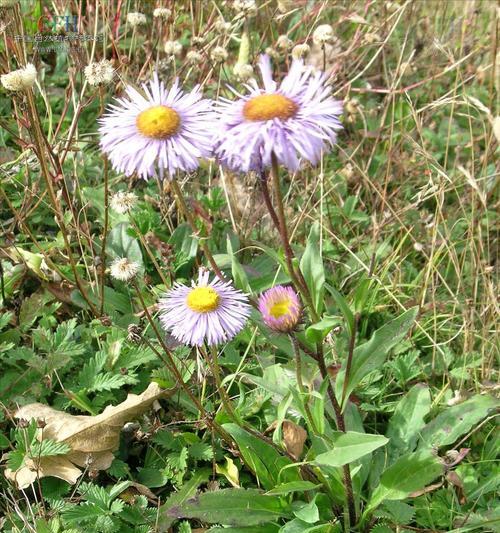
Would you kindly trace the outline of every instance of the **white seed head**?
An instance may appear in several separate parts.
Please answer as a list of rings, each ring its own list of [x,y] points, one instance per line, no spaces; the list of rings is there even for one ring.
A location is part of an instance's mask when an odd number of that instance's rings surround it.
[[[84,72],[86,78],[88,83],[93,86],[102,85],[107,84],[111,82],[114,76],[114,69],[112,63],[108,60],[105,59],[98,62],[91,63],[85,67]]]
[[[205,38],[202,36],[194,36],[191,38],[191,42],[194,47],[201,47],[203,46],[205,42]]]
[[[120,281],[128,281],[135,277],[139,270],[139,264],[126,258],[117,258],[111,263],[110,268],[110,273],[112,277]]]
[[[322,45],[326,43],[331,43],[334,39],[334,34],[332,26],[328,24],[318,26],[313,33],[313,42],[318,45]]]
[[[228,54],[226,50],[226,49],[220,46],[216,46],[218,47],[214,47],[210,54],[211,59],[215,62],[218,63],[222,63],[227,60]]]
[[[186,59],[188,63],[192,65],[196,65],[200,64],[203,60],[203,55],[199,52],[194,50],[190,50],[186,55]]]
[[[172,56],[179,56],[182,52],[182,45],[179,41],[173,40],[168,40],[170,41],[166,41],[164,45],[164,49],[167,55]]]
[[[127,213],[129,211],[135,206],[137,199],[137,195],[131,192],[119,191],[112,196],[110,203],[111,209],[121,214]]]
[[[255,16],[257,12],[257,6],[255,0],[234,0],[232,7],[239,15],[249,17]]]
[[[5,89],[12,91],[22,91],[31,88],[35,82],[37,73],[36,68],[33,64],[29,63],[25,67],[8,73],[1,76],[1,82]]]
[[[214,27],[215,31],[221,34],[225,34],[229,32],[231,28],[231,24],[230,22],[226,22],[224,19],[220,18],[214,23]]]
[[[167,20],[171,17],[172,13],[171,9],[165,8],[155,8],[153,12],[153,16],[156,18],[161,18],[165,20]]]
[[[304,43],[305,44],[299,44],[293,47],[291,54],[294,59],[302,59],[308,55],[310,51],[310,47],[308,44]]]
[[[236,63],[234,67],[233,71],[235,75],[240,81],[245,82],[252,78],[254,74],[254,68],[249,64]]]
[[[127,14],[127,21],[129,25],[133,28],[134,28],[141,25],[145,25],[147,22],[146,16],[144,14],[137,12],[131,12]]]
[[[286,35],[280,35],[277,40],[276,44],[277,48],[282,49],[280,50],[286,51],[290,50],[293,46],[293,41]]]

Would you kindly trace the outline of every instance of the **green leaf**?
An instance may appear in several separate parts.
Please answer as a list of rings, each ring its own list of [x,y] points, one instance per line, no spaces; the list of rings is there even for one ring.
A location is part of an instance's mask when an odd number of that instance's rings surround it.
[[[394,520],[398,525],[402,525],[409,524],[412,520],[415,514],[415,511],[413,507],[401,501],[393,500],[387,500],[384,504],[385,509],[391,514]]]
[[[251,289],[249,283],[248,278],[242,265],[238,260],[235,252],[234,252],[230,238],[227,235],[227,244],[226,244],[228,253],[231,259],[231,268],[233,281],[235,286],[239,289],[246,293],[251,293]]]
[[[109,233],[107,243],[107,251],[112,258],[127,258],[131,261],[138,263],[140,267],[140,272],[144,270],[143,260],[140,246],[137,240],[130,236],[128,232],[130,226],[127,222],[123,222],[116,225]]]
[[[396,449],[413,449],[420,432],[425,425],[424,418],[428,413],[431,407],[431,399],[428,385],[416,384],[398,403],[388,425],[386,436],[391,439],[389,447]]]
[[[397,460],[393,465],[383,472],[379,484],[375,489],[368,503],[365,513],[367,515],[385,500],[401,500],[407,498],[411,493],[422,489],[431,482],[443,472],[443,465],[438,458],[429,451],[425,450],[404,455]]]
[[[319,519],[319,511],[314,499],[308,503],[303,505],[300,509],[293,512],[294,515],[299,519],[309,524],[315,524]]]
[[[334,327],[342,323],[341,319],[337,316],[329,316],[325,315],[320,321],[310,326],[305,330],[305,334],[308,341],[314,343],[321,342]]]
[[[0,449],[5,449],[9,447],[10,446],[10,442],[8,438],[4,435],[1,432],[0,435]]]
[[[325,287],[331,295],[345,319],[347,323],[349,330],[348,332],[350,337],[352,335],[352,331],[354,327],[354,315],[344,297],[333,287],[327,283],[325,283]]]
[[[160,508],[158,515],[158,527],[160,532],[165,532],[169,529],[176,519],[176,510],[185,502],[196,494],[198,487],[202,484],[207,482],[212,471],[208,469],[200,469],[187,481],[181,487],[178,492],[172,494]]]
[[[286,457],[282,455],[270,445],[244,430],[237,425],[232,423],[227,423],[222,426],[235,440],[242,455],[244,462],[256,476],[258,481],[265,489],[270,490],[280,483],[286,482],[299,481],[300,477],[298,467],[290,467],[293,463]]]
[[[49,439],[45,439],[40,442],[35,442],[31,447],[30,451],[30,455],[35,458],[40,457],[45,457],[61,455],[67,454],[71,451],[71,447],[67,444],[62,442],[57,442],[53,440]]]
[[[315,484],[309,481],[297,481],[293,482],[290,482],[279,485],[272,489],[265,494],[272,495],[283,495],[295,492],[303,492],[321,487],[321,484]]]
[[[370,340],[355,348],[353,355],[351,370],[346,390],[345,398],[347,399],[356,386],[369,374],[382,366],[389,351],[399,343],[406,335],[413,324],[418,312],[418,308],[414,307],[406,311],[397,318],[389,322],[374,332]],[[346,360],[345,360],[336,380],[336,392],[339,399],[341,398],[345,373]],[[347,402],[344,402],[344,408]]]
[[[290,516],[289,506],[277,496],[267,496],[255,489],[224,489],[224,490],[202,493],[169,510],[167,514],[174,518],[194,518],[211,524],[215,523],[234,526],[252,526]]]
[[[428,447],[440,447],[450,445],[489,415],[491,411],[498,408],[500,402],[491,396],[485,395],[477,395],[462,403],[455,405],[446,409],[424,427],[421,433],[421,437],[419,443],[419,448]]]
[[[300,261],[300,268],[310,292],[315,310],[318,315],[322,313],[324,302],[324,291],[325,277],[324,268],[319,246],[320,236],[320,224],[316,221],[311,228],[304,253]]]
[[[206,533],[255,533],[255,529],[253,526],[247,527],[230,527],[224,528],[215,526],[217,527],[210,528]],[[278,533],[280,527],[274,524],[260,524],[259,527],[259,533]]]
[[[390,440],[382,435],[368,434],[349,431],[345,433],[339,432],[335,432],[332,439],[334,448],[328,452],[320,454],[314,459],[313,464],[339,467],[352,462],[364,456],[385,445]]]

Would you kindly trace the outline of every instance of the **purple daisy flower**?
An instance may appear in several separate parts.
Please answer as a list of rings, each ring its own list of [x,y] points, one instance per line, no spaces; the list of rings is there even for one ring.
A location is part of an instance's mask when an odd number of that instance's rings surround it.
[[[209,157],[212,151],[213,133],[216,127],[215,115],[212,100],[203,99],[198,85],[189,93],[182,91],[177,79],[171,88],[167,90],[155,72],[149,84],[142,84],[143,94],[131,86],[125,87],[126,96],[114,100],[118,103],[109,105],[109,112],[100,119],[101,148],[107,154],[115,170],[124,173],[128,176],[135,172],[144,179],[158,175],[163,178],[165,171],[171,179],[177,170],[191,172],[197,169],[199,165],[198,159]]]
[[[236,101],[222,99],[218,106],[222,131],[217,137],[215,143],[215,151],[222,163],[233,170],[246,172],[250,170],[260,171],[271,165],[271,157],[274,152],[279,163],[293,172],[299,168],[300,160],[306,160],[314,164],[318,163],[322,151],[336,140],[336,131],[342,127],[338,117],[342,112],[342,103],[331,97],[326,74],[321,72],[313,73],[312,69],[305,67],[302,60],[294,60],[288,73],[279,86],[273,79],[269,55],[262,55],[259,62],[264,88],[260,88],[255,79],[245,85],[250,93],[243,96],[234,91],[240,98]]]
[[[205,342],[209,345],[215,345],[230,340],[243,328],[250,313],[250,306],[246,295],[232,286],[230,282],[223,282],[217,279],[209,282],[209,271],[200,268],[197,284],[193,281],[191,287],[176,283],[173,288],[159,301],[160,320],[164,329],[168,330],[179,341],[184,344],[200,346]]]
[[[275,331],[287,333],[293,331],[299,322],[301,315],[301,304],[298,296],[292,287],[276,286],[266,291],[259,297],[258,306],[263,318],[265,324],[271,329]]]

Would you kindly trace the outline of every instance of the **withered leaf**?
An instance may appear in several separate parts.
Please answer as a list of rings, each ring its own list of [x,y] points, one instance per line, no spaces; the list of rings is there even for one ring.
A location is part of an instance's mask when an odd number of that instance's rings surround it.
[[[108,469],[114,457],[113,453],[119,446],[120,431],[125,423],[136,418],[146,411],[158,399],[172,394],[172,390],[161,389],[156,383],[151,383],[141,395],[129,394],[124,402],[115,406],[107,406],[100,415],[92,416],[73,415],[36,402],[22,407],[13,415],[19,419],[43,419],[46,424],[41,434],[44,438],[68,444],[71,450],[68,454],[51,457],[41,457],[35,462],[27,456],[17,471],[6,470],[4,474],[20,488],[26,488],[38,477],[50,476],[59,477],[73,484],[82,472],[77,466],[84,467],[88,466],[94,470]]]
[[[288,452],[294,459],[298,460],[303,452],[304,444],[307,437],[307,432],[300,426],[290,421],[286,420],[282,424],[283,441]]]

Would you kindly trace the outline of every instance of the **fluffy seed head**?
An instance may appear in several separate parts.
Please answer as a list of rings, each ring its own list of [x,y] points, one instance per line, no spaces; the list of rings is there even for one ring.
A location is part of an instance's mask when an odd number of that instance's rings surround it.
[[[110,203],[111,209],[121,214],[127,213],[129,211],[135,206],[137,200],[137,196],[131,192],[120,191],[115,194],[111,197]]]
[[[254,68],[249,64],[236,63],[234,67],[233,71],[235,75],[240,81],[245,82],[252,78],[254,74]]]
[[[304,43],[305,44],[299,44],[293,47],[291,54],[294,59],[301,59],[305,57],[309,54],[310,50],[310,46],[308,44]]]
[[[193,36],[191,39],[191,44],[195,47],[200,48],[204,45],[206,40],[205,37],[201,36]]]
[[[276,45],[280,50],[286,51],[290,50],[293,46],[293,41],[286,35],[280,35],[277,40]]]
[[[170,9],[166,8],[156,8],[153,13],[154,18],[161,18],[165,20],[167,20],[170,18],[172,13]]]
[[[29,62],[25,67],[8,73],[1,76],[1,82],[5,89],[12,91],[20,91],[29,89],[34,85],[36,78],[37,71],[34,65]]]
[[[199,65],[203,60],[203,55],[199,52],[194,50],[190,50],[186,55],[186,59],[189,64],[194,65]]]
[[[255,0],[234,0],[233,4],[233,8],[237,13],[239,15],[249,17],[254,17],[257,13],[257,6]]]
[[[319,26],[314,30],[313,35],[313,42],[318,45],[322,45],[326,43],[331,43],[334,39],[334,34],[332,26],[328,24],[324,24]]]
[[[139,12],[131,12],[127,14],[127,21],[129,25],[133,28],[134,28],[141,25],[145,25],[147,22],[146,16],[143,14]]]
[[[93,86],[102,85],[106,84],[111,82],[114,76],[114,71],[112,63],[108,60],[105,59],[98,62],[94,62],[87,65],[84,70],[84,73],[88,83]]]
[[[226,49],[220,46],[217,46],[211,51],[210,56],[213,61],[217,63],[222,63],[227,60],[228,54],[226,50]]]
[[[182,52],[182,45],[179,41],[173,40],[168,40],[170,41],[166,41],[164,45],[164,49],[167,55],[172,56],[179,56]]]
[[[267,47],[265,50],[265,54],[269,56],[270,58],[274,59],[278,59],[280,56],[279,52],[274,48],[272,47]]]
[[[266,291],[259,297],[258,306],[264,321],[267,326],[274,331],[288,333],[294,330],[300,321],[301,313],[301,305],[298,296],[291,287],[277,286]]]
[[[214,23],[214,27],[215,31],[221,34],[225,34],[229,32],[231,28],[231,24],[230,22],[226,22],[225,20],[220,18]]]
[[[117,258],[110,264],[110,273],[112,277],[120,281],[126,282],[130,280],[136,276],[139,270],[139,264],[126,258]]]

